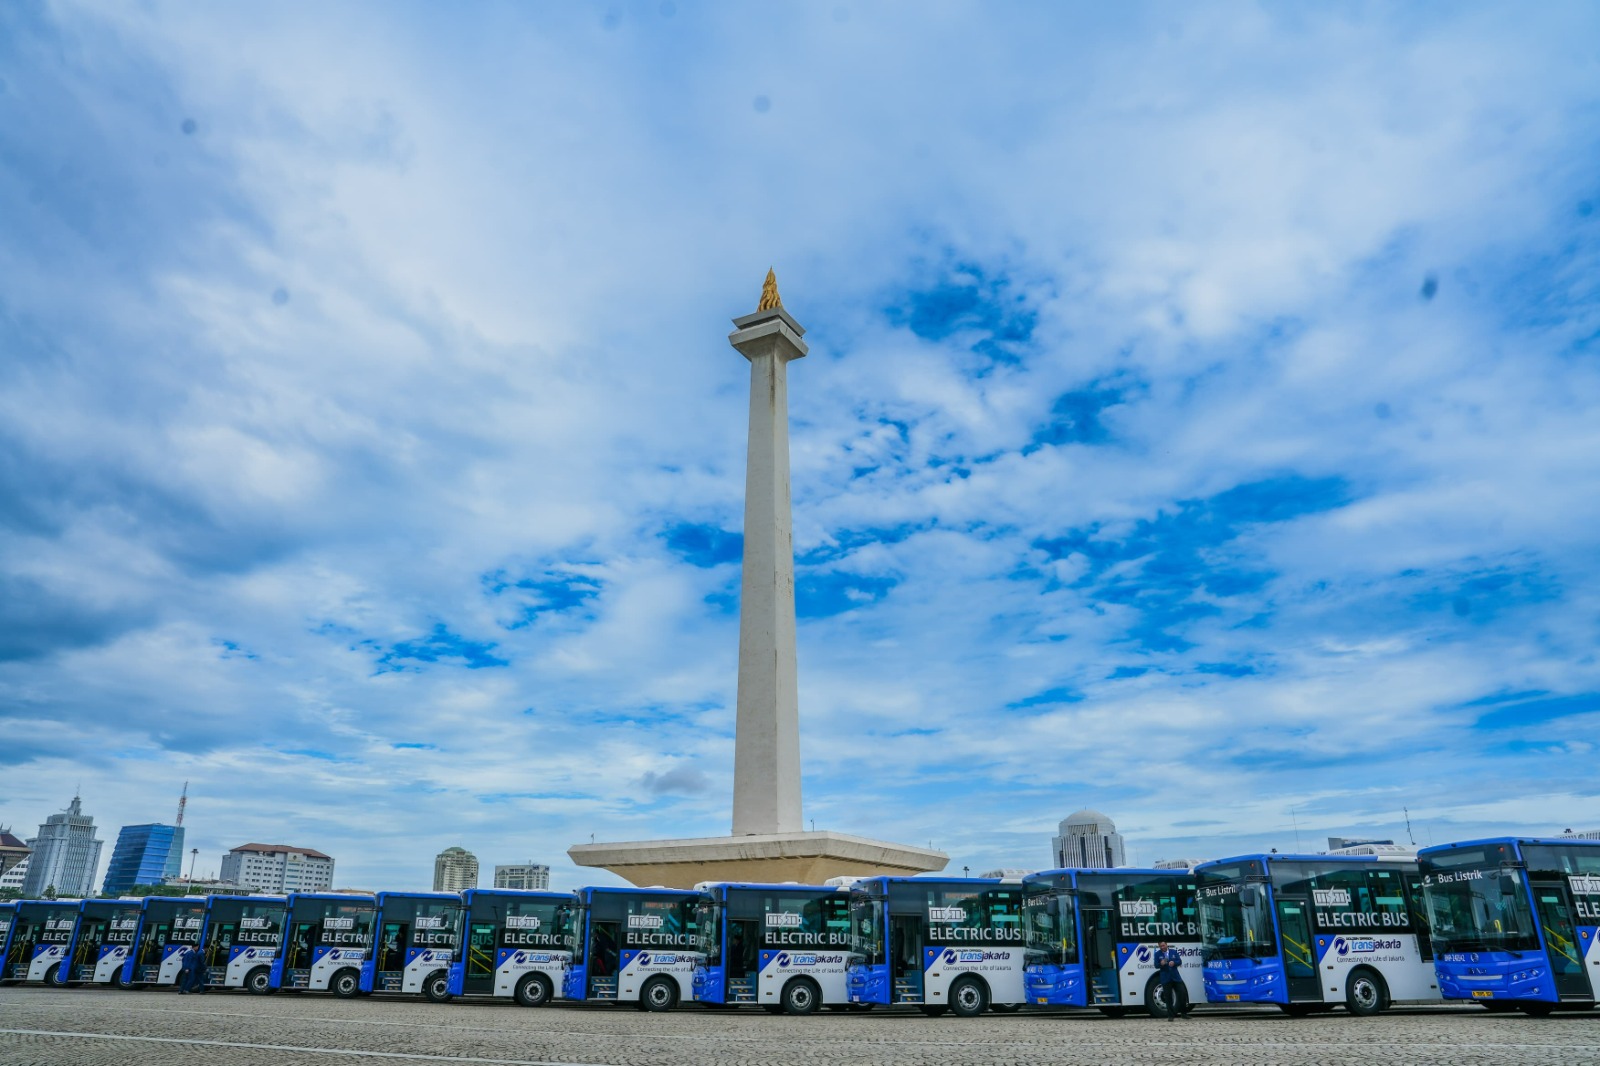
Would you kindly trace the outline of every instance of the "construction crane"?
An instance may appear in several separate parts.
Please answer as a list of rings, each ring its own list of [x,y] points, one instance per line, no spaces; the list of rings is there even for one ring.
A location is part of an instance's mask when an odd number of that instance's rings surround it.
[[[183,787],[178,806],[175,825],[179,827],[183,826],[183,820],[187,797],[187,788],[188,782],[186,781]]]

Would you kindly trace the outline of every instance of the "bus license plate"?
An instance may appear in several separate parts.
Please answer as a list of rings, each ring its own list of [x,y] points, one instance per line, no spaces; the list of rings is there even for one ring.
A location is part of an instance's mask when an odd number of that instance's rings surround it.
[[[1240,994],[1225,994],[1225,1001],[1239,1001],[1241,997],[1240,998]]]
[[[1472,990],[1472,997],[1477,998],[1486,999],[1493,998],[1494,994],[1492,990]]]

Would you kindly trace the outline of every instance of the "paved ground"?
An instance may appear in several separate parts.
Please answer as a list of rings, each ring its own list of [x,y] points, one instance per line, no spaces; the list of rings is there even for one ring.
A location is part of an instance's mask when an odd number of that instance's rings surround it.
[[[927,1019],[913,1012],[825,1013],[806,1018],[774,1017],[759,1011],[712,1011],[693,1006],[665,1015],[646,1015],[630,1008],[566,1006],[527,1010],[507,1003],[434,1004],[377,998],[346,1001],[311,995],[179,997],[171,992],[126,992],[0,988],[0,1064],[104,1064],[342,1066],[459,1063],[469,1066],[783,1064],[1034,1066],[1047,1063],[1362,1064],[1600,1064],[1600,1011],[1535,1020],[1514,1016],[1493,1016],[1470,1007],[1396,1011],[1372,1020],[1335,1015],[1293,1021],[1269,1009],[1203,1011],[1184,1021],[1170,1023],[1141,1018],[1110,1020],[1088,1012],[1030,1013],[972,1019]]]

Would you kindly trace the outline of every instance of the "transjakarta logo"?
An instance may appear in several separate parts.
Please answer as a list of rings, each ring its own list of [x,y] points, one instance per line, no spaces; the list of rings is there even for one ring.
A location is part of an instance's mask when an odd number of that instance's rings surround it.
[[[1121,916],[1127,918],[1152,917],[1156,916],[1157,910],[1156,904],[1152,901],[1144,900],[1119,902],[1119,908]]]
[[[628,919],[628,929],[658,929],[665,923],[661,915],[630,915]]]
[[[928,911],[928,921],[938,923],[956,923],[965,922],[967,917],[965,910],[959,907],[930,907]]]
[[[1600,877],[1590,876],[1574,876],[1569,879],[1573,893],[1588,895],[1600,895]]]
[[[946,949],[943,955],[942,960],[945,965],[950,965],[970,963],[979,963],[987,961],[1008,961],[1011,957],[1011,953],[1003,951],[985,951],[958,949]]]
[[[765,917],[765,923],[767,927],[790,928],[799,928],[802,924],[802,915],[793,913],[768,913]]]
[[[1313,889],[1314,905],[1321,907],[1350,907],[1351,899],[1348,890],[1336,888],[1334,889]]]
[[[538,930],[541,926],[541,919],[536,916],[506,916],[506,928],[511,929]],[[440,924],[430,927],[433,928],[443,928],[443,919],[434,919]]]
[[[1397,950],[1401,948],[1400,940],[1384,939],[1373,939],[1336,937],[1334,943],[1334,947],[1336,954],[1342,957],[1351,954],[1371,953],[1382,950]]]
[[[654,965],[659,966],[669,966],[678,964],[678,956],[674,954],[659,954],[653,955],[647,952],[640,952],[635,958],[635,962],[641,967]]]
[[[419,930],[437,930],[447,928],[445,916],[417,916],[415,924],[415,928]],[[510,924],[521,919],[516,918],[508,918],[508,927],[519,927]],[[534,918],[534,927],[537,927],[538,918]]]
[[[324,920],[323,927],[327,930],[350,930],[354,928],[355,920],[353,917],[329,917]]]

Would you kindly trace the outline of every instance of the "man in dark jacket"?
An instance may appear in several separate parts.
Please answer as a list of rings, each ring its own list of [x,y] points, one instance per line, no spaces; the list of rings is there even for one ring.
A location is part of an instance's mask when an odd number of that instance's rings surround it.
[[[1160,945],[1155,960],[1159,977],[1157,996],[1167,1012],[1167,1020],[1171,1021],[1183,1016],[1187,998],[1187,991],[1180,972],[1181,955],[1164,940]]]
[[[179,990],[180,994],[205,992],[205,969],[198,948],[188,948],[180,967],[179,980]]]

